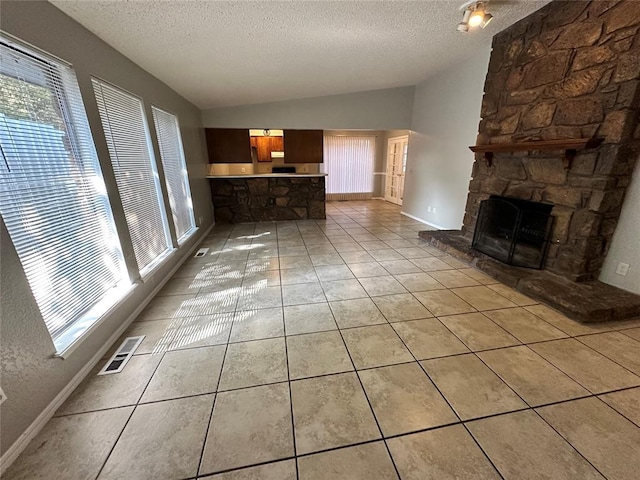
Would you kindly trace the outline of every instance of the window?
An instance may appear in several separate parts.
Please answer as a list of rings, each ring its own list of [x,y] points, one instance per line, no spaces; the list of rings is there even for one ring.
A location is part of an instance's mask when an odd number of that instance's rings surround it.
[[[326,182],[327,200],[348,199],[360,199],[371,198],[373,192],[374,182],[375,136],[341,136],[327,135],[324,139],[324,158],[323,171],[328,174]]]
[[[70,67],[2,39],[0,48],[0,210],[43,318],[59,353],[66,348],[116,302],[130,286],[110,206],[75,75]]]
[[[105,135],[136,259],[141,277],[151,271],[171,251],[171,240],[161,192],[160,184],[145,117],[142,100],[102,81],[93,79],[94,90]]]
[[[187,170],[177,117],[156,107],[152,107],[154,121],[169,198],[173,220],[175,225],[178,242],[182,243],[195,229],[195,223]]]

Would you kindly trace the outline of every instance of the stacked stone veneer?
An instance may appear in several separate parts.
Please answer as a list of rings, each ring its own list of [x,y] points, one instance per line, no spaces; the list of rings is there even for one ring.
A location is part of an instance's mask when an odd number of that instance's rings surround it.
[[[473,235],[480,201],[494,194],[555,204],[552,213],[556,218],[546,268],[573,280],[586,280],[597,277],[617,223],[626,190],[639,152],[640,132],[638,125],[640,98],[640,1],[555,1],[495,36],[485,87],[477,144],[504,143],[569,138],[600,137],[605,140],[599,148],[580,151],[568,169],[563,166],[562,152],[518,152],[495,155],[492,166],[488,167],[481,153],[476,155],[462,232],[469,238]]]
[[[267,178],[210,178],[216,223],[238,223],[280,220],[325,219],[325,177],[271,177]]]

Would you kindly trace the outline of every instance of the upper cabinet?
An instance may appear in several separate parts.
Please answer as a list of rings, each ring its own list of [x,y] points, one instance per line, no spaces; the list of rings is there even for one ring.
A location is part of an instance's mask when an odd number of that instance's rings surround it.
[[[274,157],[275,152],[283,153],[283,136],[251,136],[251,149],[258,162],[271,162]]]
[[[323,163],[323,130],[284,130],[284,159],[285,163]]]
[[[206,128],[205,130],[209,159],[209,163],[252,163],[250,138],[248,129],[234,129]]]

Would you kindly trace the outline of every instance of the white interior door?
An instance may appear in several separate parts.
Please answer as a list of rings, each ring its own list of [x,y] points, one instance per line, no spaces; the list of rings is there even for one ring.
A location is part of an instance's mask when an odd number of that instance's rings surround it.
[[[385,186],[385,200],[401,205],[403,196],[404,184],[404,179],[406,167],[408,147],[408,136],[390,138],[388,141],[386,177]]]

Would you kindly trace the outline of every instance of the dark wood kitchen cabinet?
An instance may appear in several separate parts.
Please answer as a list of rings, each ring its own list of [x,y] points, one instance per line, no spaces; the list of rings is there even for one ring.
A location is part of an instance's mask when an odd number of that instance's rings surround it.
[[[284,130],[284,159],[285,163],[323,163],[323,130]]]
[[[205,132],[209,159],[209,163],[252,163],[250,137],[248,129],[234,129],[206,128]]]
[[[256,152],[258,162],[272,162],[272,152],[283,152],[283,137],[279,136],[251,136],[251,146]]]

